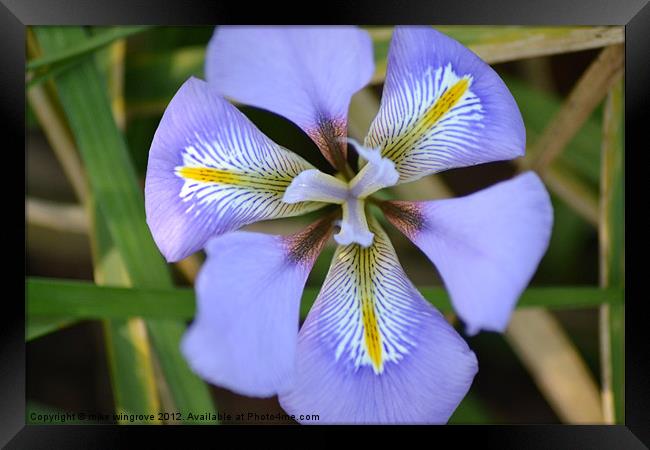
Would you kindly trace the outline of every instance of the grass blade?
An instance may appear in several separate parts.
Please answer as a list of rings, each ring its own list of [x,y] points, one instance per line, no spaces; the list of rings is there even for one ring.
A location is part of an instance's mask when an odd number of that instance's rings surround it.
[[[150,26],[119,26],[86,39],[59,48],[55,51],[50,52],[46,55],[39,57],[27,62],[27,70],[33,70],[48,65],[64,62],[69,62],[70,59],[84,56],[110,44],[115,41],[144,31],[150,28]]]
[[[601,102],[614,82],[620,77],[623,69],[623,45],[618,45],[605,48],[588,68],[575,85],[562,107],[553,118],[527,155],[530,162],[530,167],[542,174],[549,165],[562,151],[587,119],[596,106]]]
[[[575,173],[560,166],[553,166],[547,168],[543,176],[543,180],[550,190],[560,198],[575,212],[593,226],[597,226],[598,222],[598,197],[592,188],[578,178]]]
[[[122,318],[136,316],[151,318],[190,319],[194,314],[194,290],[187,288],[161,289],[132,288],[100,286],[88,282],[29,277],[26,285],[28,302],[27,307],[28,317],[43,316],[64,316],[89,319],[108,318]],[[620,289],[605,289],[589,286],[582,287],[555,287],[529,288],[523,294],[518,304],[517,308],[546,307],[553,309],[569,309],[596,308],[603,304],[621,304],[623,293]],[[423,296],[444,313],[452,311],[448,295],[443,287],[420,287],[419,289]],[[309,287],[304,290],[300,316],[305,317],[319,293],[319,288]]]
[[[60,118],[58,112],[51,101],[47,91],[44,86],[39,86],[28,90],[27,95],[29,103],[37,118],[46,137],[65,173],[67,178],[81,203],[87,202],[88,190],[85,173],[78,155],[74,150],[74,144],[73,139],[66,125]]]
[[[155,246],[145,222],[142,193],[128,156],[124,141],[113,119],[105,82],[92,60],[88,59],[74,71],[62,74],[55,79],[59,96],[86,170],[91,189],[95,194],[96,200],[106,219],[110,233],[123,256],[127,270],[134,284],[153,286],[164,283],[171,287],[171,280],[161,256]],[[51,47],[56,48],[85,39],[86,35],[81,28],[42,27],[34,29],[45,52]]]
[[[603,416],[597,384],[581,356],[562,327],[552,314],[542,309],[516,310],[504,335],[555,412],[564,423],[575,424],[594,424],[603,423]]]
[[[161,409],[157,390],[151,351],[144,321],[140,318],[133,317],[129,318],[118,318],[102,321],[107,351],[107,356],[116,409],[117,414],[139,414],[156,416]],[[95,282],[100,285],[129,286],[131,283],[119,253],[113,244],[105,222],[98,207],[90,198],[89,209],[92,227],[91,239]]]
[[[105,343],[113,395],[117,413],[155,415],[160,409],[153,372],[150,348],[142,320],[137,318],[104,320],[102,324],[105,336]],[[93,228],[90,238],[94,262],[95,279],[99,284],[110,283],[128,286],[129,281],[119,256],[114,250],[104,223],[89,193],[85,192],[82,198],[87,208],[78,207],[77,216],[82,215],[83,227],[77,227],[78,231],[88,232],[89,225],[87,215],[91,216]],[[51,120],[44,123],[45,129],[49,137],[57,130],[65,136],[64,140],[49,140],[61,160],[62,155],[75,162],[75,167],[80,167],[71,137],[57,114],[49,116]],[[28,221],[35,219],[50,219],[48,223],[70,229],[70,207],[65,208],[33,202],[28,205]],[[64,170],[71,180],[81,176],[84,189],[87,183],[84,174],[80,169],[77,173],[71,165],[64,165]],[[53,102],[46,93],[36,105],[40,111],[51,111]],[[55,330],[40,326],[34,332],[42,333]],[[34,43],[30,37],[32,51],[36,50]],[[38,318],[28,321],[39,323]],[[103,226],[97,226],[98,221]]]
[[[55,81],[60,99],[84,162],[91,188],[113,241],[123,261],[130,280],[134,286],[172,288],[172,280],[165,264],[153,241],[145,222],[142,193],[133,169],[124,140],[115,123],[106,91],[106,84],[91,57],[79,64],[74,71],[68,71],[57,76]],[[179,342],[185,327],[183,323],[177,321],[158,320],[147,322],[147,327],[166,380],[172,393],[176,409],[183,411],[197,410],[210,412],[214,408],[206,385],[191,372],[179,350]],[[34,29],[45,54],[56,54],[69,46],[74,46],[89,39],[83,29],[75,27],[40,27]]]
[[[88,229],[87,218],[84,210],[81,206],[74,204],[63,204],[56,202],[34,198],[27,197],[25,203],[26,214],[28,223],[44,227],[62,232],[75,233],[87,233]]]
[[[604,113],[604,121],[602,155],[601,209],[599,233],[600,251],[600,282],[603,287],[624,287],[624,195],[623,94],[622,81],[613,87],[608,96]],[[624,301],[614,305],[604,305],[600,310],[601,342],[601,352],[603,379],[603,400],[605,413],[608,423],[625,424],[625,376]]]
[[[563,150],[545,171],[544,180],[548,188],[591,225],[596,226],[598,222],[598,197],[597,188],[600,176],[600,162],[601,120],[591,114],[569,140]],[[557,116],[563,105],[560,99],[526,85],[519,80],[504,77],[519,106],[526,126],[528,150],[534,148],[550,122]],[[528,170],[530,157],[514,160],[520,170]]]
[[[43,317],[35,316],[33,317],[28,317],[26,325],[26,341],[28,342],[32,340],[72,325],[78,321],[77,319],[61,317],[62,318],[52,317]]]
[[[560,53],[564,53],[600,47],[622,43],[624,39],[623,27],[559,27],[485,26],[436,26],[435,28],[457,40],[467,46],[489,64],[498,63]],[[373,40],[375,51],[376,69],[372,79],[372,83],[382,83],[385,77],[387,52],[393,28],[369,28]]]

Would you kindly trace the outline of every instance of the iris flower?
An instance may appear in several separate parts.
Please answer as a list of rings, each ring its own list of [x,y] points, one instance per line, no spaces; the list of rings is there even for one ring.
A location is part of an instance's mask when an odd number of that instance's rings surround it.
[[[525,148],[525,130],[518,107],[503,81],[485,62],[459,43],[429,27],[396,27],[391,41],[381,105],[363,144],[347,139],[347,112],[352,95],[369,83],[374,70],[372,41],[366,32],[354,27],[218,27],[209,43],[206,59],[206,82],[192,77],[184,83],[168,105],[151,144],[146,181],[146,216],[155,241],[168,261],[177,261],[203,248],[208,255],[196,281],[197,312],[180,346],[191,368],[205,380],[248,396],[267,397],[276,395],[288,414],[319,414],[320,423],[445,423],[466,394],[478,369],[477,359],[462,337],[410,282],[387,235],[369,209],[371,202],[437,266],[457,313],[471,335],[481,330],[504,331],[516,303],[548,246],[553,214],[547,191],[535,173],[525,173],[466,197],[431,201],[382,201],[372,196],[379,190],[446,170],[523,156]],[[310,136],[335,170],[328,175],[265,136],[224,97],[284,116]],[[332,235],[338,244],[326,278],[313,307],[299,330],[299,305],[307,277],[319,253]],[[301,215],[322,208],[329,212],[297,234],[269,235],[237,229],[257,221]],[[348,163],[348,145],[358,153],[361,169],[355,174]]]

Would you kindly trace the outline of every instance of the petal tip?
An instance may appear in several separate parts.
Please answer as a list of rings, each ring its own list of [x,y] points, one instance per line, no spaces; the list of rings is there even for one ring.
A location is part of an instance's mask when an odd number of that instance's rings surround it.
[[[175,240],[167,236],[162,236],[163,231],[158,232],[159,227],[155,225],[155,222],[147,217],[146,221],[150,231],[153,240],[163,257],[167,263],[175,263],[191,255],[193,251],[186,249],[179,248],[178,244],[173,241]]]
[[[479,326],[475,324],[471,324],[467,323],[465,327],[465,333],[466,335],[471,337],[477,335],[481,330],[480,326]]]
[[[192,253],[185,255],[178,252],[169,250],[164,248],[159,245],[159,248],[163,257],[167,263],[175,263],[191,255]]]
[[[286,189],[282,197],[282,202],[290,204],[294,204],[301,201],[300,194],[299,190],[293,182],[286,188]]]
[[[208,383],[225,388],[233,392],[250,397],[263,398],[268,398],[276,395],[280,389],[265,387],[259,385],[251,385],[224,375],[215,370],[210,368],[213,363],[204,356],[200,348],[210,348],[214,343],[206,339],[201,339],[201,334],[197,328],[199,326],[193,324],[188,330],[183,337],[180,344],[181,351],[192,372]]]
[[[505,319],[495,320],[478,320],[466,321],[461,315],[461,317],[465,322],[465,334],[470,337],[475,336],[481,332],[490,332],[502,334],[504,333],[509,323],[512,313],[507,315]]]

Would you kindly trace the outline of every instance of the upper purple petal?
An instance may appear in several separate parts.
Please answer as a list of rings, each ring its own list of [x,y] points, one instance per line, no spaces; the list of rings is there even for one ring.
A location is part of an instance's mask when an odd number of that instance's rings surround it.
[[[279,146],[264,135],[240,112],[203,81],[192,78],[183,84],[168,106],[155,133],[149,155],[145,187],[145,202],[147,222],[157,245],[168,261],[177,261],[202,248],[209,238],[260,220],[299,215],[323,206],[317,203],[305,202],[290,205],[282,201],[285,189],[297,174],[313,167],[297,155]]]
[[[339,139],[347,135],[347,112],[352,95],[366,85],[371,78],[374,68],[371,39],[366,32],[352,26],[219,26],[209,44],[206,63],[206,79],[223,94],[240,102],[268,110],[288,118],[309,134],[319,146],[324,155],[334,164],[332,151],[346,151]]]
[[[493,69],[463,45],[430,27],[396,27],[390,44],[386,79],[379,113],[371,126],[365,145],[381,148],[383,156],[393,159],[400,174],[400,182],[414,181],[423,176],[448,169],[493,161],[512,159],[523,155],[525,150],[525,130],[520,112],[508,88]]]
[[[465,197],[425,202],[390,202],[383,207],[389,220],[399,228],[428,256],[438,269],[450,294],[454,308],[466,324],[468,333],[473,334],[481,330],[504,331],[519,297],[528,284],[548,246],[552,230],[553,212],[549,196],[542,182],[534,172],[529,172]]]

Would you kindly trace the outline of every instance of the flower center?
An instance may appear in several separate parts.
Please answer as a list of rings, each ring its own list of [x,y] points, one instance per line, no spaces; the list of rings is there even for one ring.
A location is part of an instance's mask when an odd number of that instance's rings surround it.
[[[334,236],[335,240],[342,245],[355,243],[365,247],[371,246],[374,234],[368,228],[365,205],[365,198],[381,189],[396,184],[399,178],[393,162],[387,158],[382,158],[379,150],[367,148],[352,139],[347,139],[355,148],[358,154],[366,160],[367,164],[347,183],[331,175],[326,174],[316,169],[305,170],[295,177],[284,193],[283,201],[287,203],[310,201],[338,204],[342,206],[342,218],[339,224],[340,232]]]

